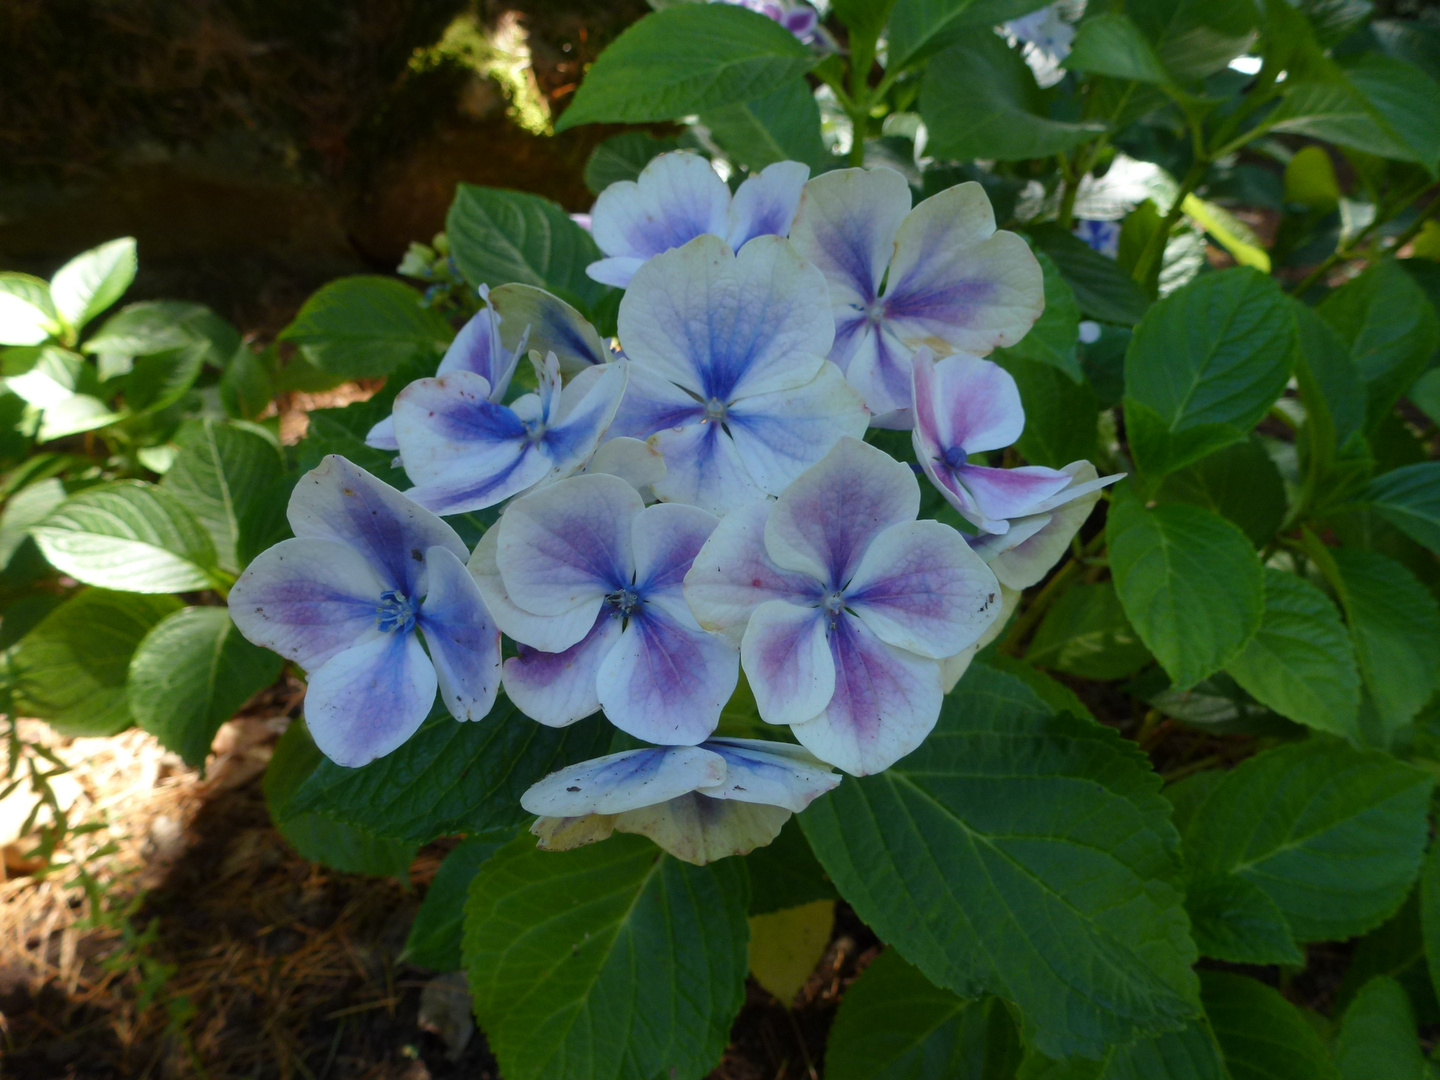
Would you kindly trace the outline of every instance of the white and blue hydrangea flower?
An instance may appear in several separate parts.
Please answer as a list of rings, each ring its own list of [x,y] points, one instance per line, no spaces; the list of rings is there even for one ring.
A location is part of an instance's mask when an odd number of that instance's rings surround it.
[[[905,428],[911,425],[911,357],[923,345],[942,355],[956,351],[983,356],[997,347],[1012,345],[1027,333],[1044,308],[1042,270],[1027,244],[1016,233],[997,231],[993,210],[981,185],[970,181],[945,190],[912,207],[909,183],[894,169],[837,169],[807,182],[789,238],[802,255],[821,270],[828,284],[836,336],[829,355],[864,398],[877,426]]]
[[[659,499],[693,504],[718,514],[781,490],[846,435],[861,436],[869,421],[862,400],[825,356],[835,332],[822,276],[779,237],[760,237],[735,254],[721,239],[705,235],[648,263],[636,276],[619,309],[620,340],[631,363],[631,379],[610,434],[650,440],[664,456],[668,475],[653,487]]]
[[[240,576],[228,596],[233,621],[247,639],[298,663],[309,675],[304,714],[319,750],[338,764],[355,768],[395,750],[414,733],[431,709],[438,689],[451,714],[461,720],[479,720],[492,709],[500,682],[499,634],[465,565],[468,551],[451,526],[347,460],[331,455],[299,481],[288,504],[288,519],[296,536],[263,551]]]
[[[548,726],[564,726],[602,709],[614,725],[644,741],[672,745],[700,743],[716,729],[721,711],[738,683],[738,653],[731,641],[701,629],[685,602],[681,584],[696,554],[714,529],[718,519],[697,507],[674,504],[646,505],[634,486],[617,476],[594,473],[559,481],[511,503],[497,525],[484,535],[469,567],[500,628],[520,645],[519,654],[505,662],[503,678],[508,697],[528,716]]]
[[[773,841],[786,821],[839,783],[842,778],[802,748],[771,741],[719,738],[694,746],[653,747],[611,755],[565,768],[534,784],[521,798],[522,807],[540,817],[531,830],[544,850],[565,850],[609,837],[615,831],[645,835],[675,857],[699,865],[733,855],[741,855]]]
[[[562,388],[558,359],[552,351],[542,363],[532,355],[536,370],[537,392],[517,397],[509,406],[494,403],[486,378],[469,371],[456,371],[411,383],[395,400],[395,433],[405,471],[416,486],[407,492],[410,498],[436,513],[450,515],[490,507],[532,487],[577,472],[594,454],[615,415],[626,387],[627,365],[625,361],[589,366]]]
[[[1121,222],[1109,220],[1079,219],[1075,222],[1073,233],[1095,251],[1112,259],[1117,258],[1121,226]]]
[[[560,298],[538,287],[512,282],[490,292],[490,302],[499,319],[500,340],[503,348],[517,355],[532,350],[544,356],[552,352],[556,354],[562,376],[571,377],[591,366],[602,364],[614,358],[595,328],[578,310]],[[492,400],[502,400],[492,394]]]
[[[1004,23],[1004,29],[1013,37],[1027,45],[1051,66],[1057,66],[1069,55],[1076,33],[1075,27],[1061,16],[1062,4],[1055,3],[1038,9]]]
[[[996,618],[999,585],[994,575],[956,529],[931,520],[917,521],[921,492],[912,469],[857,439],[845,438],[771,503],[758,503],[726,515],[701,551],[685,581],[685,595],[700,626],[725,634],[740,645],[742,663],[762,720],[791,726],[800,743],[821,759],[857,776],[880,772],[917,747],[937,722],[942,700],[941,661],[970,647]]]
[[[762,15],[780,24],[802,42],[809,43],[816,39],[819,28],[818,13],[814,8],[804,3],[782,5],[771,0],[710,0],[743,7]]]
[[[787,236],[810,168],[795,161],[776,162],[743,182],[734,194],[704,158],[685,150],[658,155],[645,166],[636,181],[619,181],[608,186],[597,199],[591,214],[591,233],[606,258],[590,264],[585,271],[595,281],[627,289],[634,275],[647,261],[705,234],[721,238],[736,251],[758,235]]]
[[[1022,590],[1040,582],[1063,555],[1101,496],[1101,489],[1123,478],[1123,473],[1100,478],[1094,464],[1083,460],[1070,463],[1060,470],[1067,478],[1067,484],[1053,495],[1028,508],[1022,515],[1010,521],[1010,528],[1003,534],[978,534],[970,538],[972,548],[985,560],[1002,584],[1009,590]]]

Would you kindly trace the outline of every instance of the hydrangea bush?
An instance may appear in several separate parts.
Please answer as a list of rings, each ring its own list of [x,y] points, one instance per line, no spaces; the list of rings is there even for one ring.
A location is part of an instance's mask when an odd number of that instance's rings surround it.
[[[461,185],[442,236],[405,260],[425,297],[390,278],[342,278],[313,297],[271,352],[241,351],[226,374],[234,420],[204,422],[226,520],[165,497],[192,446],[179,436],[162,481],[116,486],[167,511],[89,507],[87,491],[17,523],[78,589],[9,652],[16,691],[87,666],[71,609],[137,593],[187,592],[201,614],[229,605],[219,648],[125,653],[117,724],[159,696],[193,746],[285,659],[308,681],[303,720],[284,735],[265,783],[275,823],[301,852],[343,869],[402,875],[419,844],[461,834],[419,913],[407,949],[416,964],[467,973],[477,1017],[507,1079],[703,1077],[716,1063],[767,944],[839,897],[888,947],[844,994],[824,1055],[827,1077],[1221,1080],[1428,1076],[1417,1028],[1440,1018],[1440,855],[1428,854],[1433,777],[1440,768],[1440,510],[1437,227],[1440,107],[1435,40],[1421,24],[1369,19],[1366,4],[1150,0],[1100,5],[833,0],[828,13],[793,4],[672,3],[643,18],[598,57],[558,124],[674,121],[666,135],[630,130],[599,143],[585,173],[598,198],[583,222],[536,196]],[[235,387],[269,389],[305,374],[388,377],[370,401],[311,414],[308,433],[262,481],[224,440],[262,432]],[[10,276],[3,325],[20,348],[74,349],[33,280]],[[1319,979],[1306,947],[1350,954],[1323,1017],[1286,992]],[[173,569],[192,533],[232,559],[183,582]],[[200,654],[211,699],[144,689],[193,686]]]

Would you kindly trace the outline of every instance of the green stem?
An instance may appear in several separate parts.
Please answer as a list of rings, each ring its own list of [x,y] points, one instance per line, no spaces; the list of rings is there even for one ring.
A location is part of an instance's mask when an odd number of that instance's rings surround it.
[[[1133,279],[1144,286],[1163,255],[1170,233],[1181,216],[1184,199],[1200,184],[1211,162],[1207,156],[1195,161],[1182,180],[1172,205],[1156,232],[1150,237],[1137,262],[1132,275]]]
[[[1301,297],[1314,285],[1325,277],[1338,265],[1354,257],[1361,246],[1376,230],[1393,218],[1394,213],[1381,214],[1377,212],[1376,218],[1346,244],[1341,245],[1295,286],[1291,290],[1292,295]],[[1406,229],[1397,235],[1390,250],[1398,250],[1416,236],[1423,227],[1440,209],[1440,195],[1437,195]]]
[[[850,106],[847,110],[852,122],[852,144],[850,152],[850,165],[864,166],[864,145],[867,133],[871,105],[874,100],[868,81],[870,69],[874,62],[877,38],[873,36],[851,37],[850,44]]]
[[[1087,558],[1095,553],[1104,543],[1106,534],[1102,531],[1082,548],[1082,557],[1069,559],[1045,585],[1026,609],[1016,619],[998,650],[1004,654],[1018,656],[1021,644],[1057,598],[1063,593],[1070,583],[1085,567]]]

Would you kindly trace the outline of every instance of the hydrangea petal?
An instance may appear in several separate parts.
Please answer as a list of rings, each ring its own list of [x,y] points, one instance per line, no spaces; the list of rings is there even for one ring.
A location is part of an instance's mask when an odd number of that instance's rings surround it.
[[[789,238],[803,257],[819,268],[825,277],[836,321],[874,302],[894,250],[895,237],[910,208],[911,198],[908,182],[898,172],[884,168],[868,170],[855,168],[834,170],[811,179],[805,187]]]
[[[751,478],[768,494],[778,494],[806,469],[817,463],[841,436],[863,437],[870,419],[861,396],[848,383],[837,367],[826,361],[812,381],[801,386],[738,400],[728,410],[726,424],[737,453]]]
[[[869,544],[887,527],[917,518],[920,502],[919,485],[910,469],[880,450],[852,437],[842,437],[821,461],[806,471],[781,493],[771,512],[765,529],[766,549],[780,567],[809,575],[832,588],[842,587],[849,580]]]
[[[622,813],[614,818],[615,831],[644,835],[674,857],[695,865],[704,865],[722,858],[746,854],[773,841],[792,813],[781,807],[710,798],[702,792],[694,792],[660,804]]]
[[[533,785],[521,797],[521,806],[529,813],[551,816],[576,817],[592,813],[615,814],[664,802],[699,788],[716,786],[724,781],[726,765],[723,757],[699,746],[649,747],[613,754],[572,765],[552,773]]]
[[[504,685],[509,699],[527,716],[549,727],[564,727],[600,710],[597,682],[599,668],[621,636],[621,621],[610,612],[602,611],[579,642],[559,652],[543,652],[521,644],[517,655],[504,662]]]
[[[632,547],[634,552],[636,589],[647,603],[659,604],[683,626],[699,630],[683,594],[684,579],[696,556],[718,524],[719,518],[697,507],[672,503],[649,506],[633,520]]]
[[[376,627],[376,609],[381,593],[390,587],[357,549],[330,539],[298,538],[285,540],[260,553],[238,578],[228,597],[231,618],[249,641],[270,649],[312,671]]]
[[[926,454],[943,459],[947,449],[960,446],[968,455],[1008,447],[1021,437],[1024,425],[1024,412],[1015,379],[996,363],[963,354],[948,356],[936,361],[928,350],[917,352],[912,364],[914,405],[916,412],[917,454],[922,440]]]
[[[536,615],[560,615],[582,605],[597,607],[605,595],[631,583],[634,563],[631,542],[632,522],[645,506],[637,491],[618,477],[591,473],[563,480],[512,502],[498,525],[499,535],[496,560],[508,594],[515,603]]]
[[[329,538],[349,545],[362,553],[387,581],[408,596],[422,595],[426,552],[432,546],[446,547],[464,561],[470,553],[451,526],[392,487],[338,455],[327,455],[316,468],[301,477],[291,496],[286,514],[296,537]]]
[[[870,411],[887,420],[886,426],[908,426],[908,417],[902,422],[891,414],[908,412],[910,408],[910,362],[914,351],[897,338],[886,324],[862,318],[850,320],[844,340],[844,352],[838,348],[832,351],[832,356],[843,369],[846,378],[862,397]]]
[[[725,237],[731,248],[737,251],[751,239],[763,235],[787,236],[799,205],[802,191],[809,176],[809,167],[796,161],[778,161],[745,180],[736,191],[729,208],[729,227]]]
[[[468,320],[447,349],[436,371],[437,376],[454,371],[468,371],[485,379],[489,387],[487,396],[498,403],[505,395],[519,358],[518,352],[507,349],[503,345],[499,319],[493,301]]]
[[[813,578],[781,569],[771,560],[765,547],[765,525],[772,505],[767,501],[758,501],[739,507],[725,515],[700,551],[684,580],[684,596],[701,627],[726,635],[739,646],[751,615],[761,604],[771,600],[817,601],[822,588]]]
[[[530,833],[537,838],[536,848],[545,851],[567,851],[609,838],[614,832],[616,815],[589,814],[576,817],[550,816],[540,816],[531,826]]]
[[[365,439],[365,445],[378,449],[390,451],[399,451],[399,445],[395,435],[394,418],[390,415],[377,422],[368,432]]]
[[[591,367],[580,373],[561,391],[556,414],[541,441],[541,448],[551,459],[553,472],[557,475],[567,475],[577,469],[592,455],[611,424],[625,392],[629,365],[625,360]]]
[[[731,192],[705,159],[690,152],[660,154],[649,162],[634,181],[613,182],[598,197],[591,212],[591,234],[606,256],[627,256],[647,259],[684,244],[702,234],[724,235],[727,229]]]
[[[1068,548],[1073,537],[1090,514],[1100,497],[1095,466],[1086,461],[1079,461],[1066,466],[1063,471],[1071,476],[1073,488],[1083,490],[1083,494],[1044,514],[1047,519],[1042,527],[1026,539],[989,560],[991,568],[1003,585],[1019,590],[1038,583],[1060,559]],[[1108,482],[1120,477],[1103,478]]]
[[[607,717],[617,728],[646,741],[664,745],[700,743],[714,731],[721,711],[738,683],[738,650],[724,637],[682,625],[661,606],[646,605],[629,618],[627,626],[600,666],[597,680],[598,696]]]
[[[803,748],[783,743],[759,740],[722,738],[709,740],[704,746],[726,760],[726,776],[723,784],[703,791],[711,799],[731,799],[739,801],[780,806],[796,813],[803,811],[814,799],[838,785],[842,778]]]
[[[602,259],[588,264],[585,271],[588,276],[599,283],[617,288],[627,288],[636,273],[647,260],[636,256],[616,256]]]
[[[318,748],[337,765],[359,767],[396,749],[412,736],[427,716],[436,698],[437,672],[414,633],[375,633],[334,657],[309,674],[304,710],[307,726]]]
[[[814,377],[833,341],[834,325],[825,297],[822,277],[785,240],[772,236],[756,238],[737,255],[717,236],[701,236],[679,249],[654,258],[638,271],[619,307],[619,335],[627,357],[705,400],[718,399],[722,402],[804,384]]]
[[[976,640],[994,622],[998,609],[998,584],[992,572],[955,529],[933,520],[898,523],[880,534],[869,547],[856,570],[845,596],[846,605],[882,642],[938,660],[954,654]]]
[[[829,637],[836,670],[836,691],[825,711],[813,720],[791,727],[799,742],[821,759],[857,776],[878,773],[918,747],[937,722],[943,698],[939,662],[885,644],[857,619],[841,616]]]
[[[1007,519],[1021,516],[1059,492],[1070,483],[1070,477],[1062,471],[1040,466],[1026,466],[1008,469],[966,464],[954,470],[957,480],[970,492],[980,517],[971,519],[978,526],[992,532],[1004,532],[1008,528]]]
[[[493,527],[483,534],[468,564],[468,570],[480,591],[487,608],[499,629],[516,641],[530,647],[549,652],[562,652],[586,636],[594,622],[603,600],[597,596],[591,601],[554,616],[536,615],[518,606],[511,600],[500,573],[496,559],[499,537],[499,527]]]
[[[811,720],[825,709],[835,691],[835,668],[826,633],[828,619],[823,610],[815,606],[802,607],[779,599],[761,604],[750,618],[741,645],[742,663],[761,718],[771,724],[796,724]]]
[[[632,362],[625,394],[608,433],[613,437],[629,437],[643,440],[658,432],[699,422],[704,416],[704,407],[695,397],[661,376]]]
[[[764,497],[766,492],[750,475],[732,439],[717,423],[702,421],[658,432],[650,439],[666,460],[667,474],[663,481],[651,485],[655,493],[662,500],[693,504],[717,515],[724,515],[731,507],[743,505]]]
[[[506,350],[517,357],[522,352],[533,349],[543,356],[552,352],[556,354],[562,372],[568,375],[577,373],[590,366],[607,362],[611,356],[594,327],[571,305],[543,289],[520,283],[512,283],[495,288],[490,294],[490,304],[500,317],[500,336]]]
[[[982,356],[997,346],[1011,346],[1027,333],[1044,309],[1042,270],[1026,242],[1013,232],[995,231],[994,215],[988,198],[979,183],[969,182],[945,190],[915,206],[898,229],[884,300],[885,319],[900,339],[913,347],[927,344],[942,354],[957,350]]]
[[[653,484],[663,481],[667,472],[663,456],[660,452],[645,441],[628,437],[607,438],[598,448],[583,470],[592,473],[605,473],[620,477],[642,492]]]
[[[999,636],[1017,607],[1021,595],[1020,591],[999,585],[999,614],[976,642],[960,652],[941,661],[942,691],[948,695],[968,669],[975,656]]]
[[[478,586],[464,565],[449,549],[433,548],[426,554],[429,562],[429,589],[417,617],[437,676],[440,694],[451,714],[458,720],[478,720],[486,716],[494,705],[500,682],[500,635],[487,610]]]

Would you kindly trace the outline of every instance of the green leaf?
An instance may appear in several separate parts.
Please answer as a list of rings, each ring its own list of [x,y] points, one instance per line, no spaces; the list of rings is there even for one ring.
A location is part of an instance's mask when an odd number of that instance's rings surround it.
[[[928,131],[927,154],[960,160],[978,158],[1012,161],[1047,157],[1093,139],[1105,131],[1103,125],[1052,120],[1046,115],[1043,96],[1027,63],[994,32],[988,28],[969,31],[926,68],[919,106]]]
[[[891,10],[895,4],[895,0],[834,0],[829,7],[856,39],[876,39],[884,29]]]
[[[1417,542],[1440,555],[1440,462],[1425,462],[1394,470],[1374,478],[1364,495],[1364,500],[1372,505],[1386,518]]]
[[[1391,919],[1358,941],[1334,999],[1335,1011],[1342,1011],[1368,981],[1379,974],[1393,978],[1405,988],[1422,1023],[1440,1022],[1440,1003],[1437,1003],[1426,960],[1420,899],[1429,887],[1434,853],[1426,858],[1420,885]]]
[[[1120,13],[1103,13],[1081,21],[1070,52],[1063,65],[1071,70],[1157,84],[1168,84],[1170,79],[1149,41],[1129,17]]]
[[[216,732],[252,696],[275,681],[283,663],[277,655],[242,638],[224,607],[189,607],[168,616],[148,633],[131,659],[128,684],[129,708],[136,723],[193,766],[204,765]]]
[[[1271,260],[1256,234],[1245,223],[1217,204],[1204,200],[1192,193],[1185,196],[1182,205],[1184,214],[1227,252],[1238,265],[1253,267],[1266,274],[1271,272]]]
[[[274,446],[255,433],[209,419],[185,422],[173,441],[178,449],[173,463],[160,484],[160,488],[184,504],[212,539],[220,568],[237,574],[244,566],[236,552],[247,532],[253,532],[257,522],[268,518],[275,485],[284,468]]]
[[[53,567],[87,584],[142,593],[170,593],[205,589],[214,586],[217,563],[213,541],[183,504],[153,485],[132,481],[92,488],[72,497],[30,532]]]
[[[1419,1046],[1414,1011],[1403,987],[1393,979],[1378,975],[1363,987],[1346,1010],[1334,1046],[1335,1057],[1342,1080],[1427,1080],[1426,1060]]]
[[[846,990],[828,1036],[826,1052],[828,1080],[976,1080],[1013,1075],[1022,1053],[1016,1028],[1001,1002],[993,997],[970,1002],[932,984],[893,949],[882,952]]]
[[[643,122],[677,118],[766,95],[810,69],[816,57],[788,31],[766,16],[731,5],[680,4],[641,18],[610,45],[590,68],[574,98],[555,126],[557,132],[596,121]]]
[[[17,708],[25,715],[45,719],[63,733],[71,735],[109,735],[124,729],[132,723],[126,697],[127,672],[134,652],[149,631],[165,617],[181,607],[179,600],[169,596],[144,596],[86,588],[51,612],[15,646],[11,660]]]
[[[13,272],[0,272],[0,345],[29,346],[42,344],[61,329],[47,283],[30,275]]]
[[[1069,231],[1051,223],[1032,227],[1028,231],[1033,242],[1052,259],[1070,286],[1081,311],[1086,317],[1130,327],[1141,320],[1150,304],[1149,298],[1116,262],[1098,253]]]
[[[1440,845],[1435,845],[1424,861],[1419,891],[1419,912],[1423,938],[1425,958],[1432,988],[1440,986]]]
[[[1050,714],[1035,694],[1010,677],[976,664],[947,698],[936,728],[922,746],[882,774],[850,780],[815,802],[799,820],[818,858],[856,913],[938,985],[968,998],[989,991],[1017,1004],[1032,1044],[1046,1055],[1099,1054],[1112,1044],[1173,1027],[1196,1015],[1192,948],[1178,890],[1176,840],[1157,778],[1135,746],[1097,723]]]
[[[624,131],[606,139],[595,147],[587,160],[583,174],[587,188],[596,196],[612,183],[636,180],[646,164],[659,154],[676,150],[682,146],[679,139],[655,136],[645,131]]]
[[[513,282],[544,288],[589,314],[606,293],[606,288],[585,275],[585,266],[604,257],[587,231],[576,224],[558,204],[536,195],[460,183],[447,217],[446,229],[457,265],[471,284],[486,284],[493,288]]]
[[[1226,1072],[1215,1037],[1204,1020],[1189,1024],[1180,1030],[1109,1048],[1100,1062],[1074,1058],[1062,1061],[1052,1061],[1035,1054],[1027,1055],[1016,1080],[1232,1080]]]
[[[727,858],[700,868],[681,863],[641,837],[619,835],[588,847],[560,853],[537,851],[531,837],[523,835],[488,859],[471,884],[465,913],[464,960],[478,1020],[507,1080],[626,1080],[657,1077],[698,1080],[718,1062],[743,999],[747,959],[747,886],[743,862]]]
[[[1414,161],[1429,168],[1434,164],[1418,156],[1417,150],[1355,83],[1338,72],[1327,72],[1283,84],[1282,102],[1266,117],[1265,125],[1270,131],[1308,136],[1351,149],[1393,160]],[[1415,88],[1407,74],[1396,80],[1391,72],[1375,71],[1367,74],[1387,105],[1398,90],[1400,100],[1411,97]]]
[[[189,391],[199,377],[204,366],[204,353],[197,347],[184,347],[139,357],[134,360],[129,371],[121,381],[126,406],[132,413],[151,413],[158,412],[176,403]]]
[[[1392,131],[1407,153],[1402,159],[1413,161],[1425,167],[1434,175],[1440,156],[1440,85],[1418,68],[1401,60],[1372,52],[1363,54],[1345,67],[1346,77],[1385,127]]]
[[[408,881],[408,872],[418,847],[415,843],[382,838],[356,827],[335,821],[321,814],[293,812],[290,804],[295,790],[323,758],[302,721],[293,721],[277,744],[264,776],[263,786],[266,803],[273,823],[286,841],[304,858],[347,873],[361,873],[395,877],[404,882]]]
[[[130,304],[110,318],[81,346],[86,353],[124,357],[147,356],[179,349],[190,349],[199,353],[202,361],[222,366],[240,345],[241,339],[236,329],[206,306],[194,303],[160,300]]]
[[[1191,883],[1187,890],[1186,904],[1196,945],[1203,956],[1235,963],[1304,965],[1306,959],[1294,942],[1289,926],[1281,909],[1264,891],[1244,877],[1232,874],[1204,877]]]
[[[1440,343],[1440,321],[1419,285],[1392,260],[1387,258],[1328,295],[1316,310],[1337,333],[1348,349],[1353,363],[1366,387],[1366,428],[1372,431],[1428,364]]]
[[[530,818],[519,806],[519,797],[530,785],[561,766],[606,753],[610,738],[609,728],[596,717],[559,731],[533,723],[502,697],[482,722],[458,722],[438,702],[421,728],[399,750],[358,769],[341,767],[323,760],[292,800],[295,812],[319,812],[390,837],[422,843],[443,835],[517,826]]]
[[[1140,472],[1157,477],[1197,460],[1219,448],[1246,438],[1283,390],[1290,376],[1295,330],[1286,299],[1274,280],[1248,268],[1235,268],[1204,275],[1156,303],[1137,326],[1126,357],[1124,405],[1127,435]]]
[[[243,344],[232,356],[226,366],[219,385],[220,398],[227,414],[236,419],[254,419],[264,411],[276,393],[271,371],[260,354]]]
[[[891,13],[888,29],[888,68],[900,71],[947,47],[968,30],[977,27],[989,28],[1045,6],[1044,0],[897,0]]]
[[[1215,787],[1191,821],[1184,838],[1186,860],[1195,883],[1234,874],[1257,886],[1280,908],[1297,942],[1330,941],[1357,936],[1380,924],[1402,904],[1418,872],[1427,836],[1426,810],[1433,778],[1382,753],[1356,750],[1336,740],[1317,737],[1267,750],[1235,767]]]
[[[1359,679],[1354,650],[1334,604],[1319,589],[1292,574],[1266,568],[1264,587],[1265,608],[1261,626],[1242,653],[1226,669],[1249,694],[1285,717],[1329,733],[1358,740]]]
[[[1167,476],[1157,492],[1159,500],[1185,502],[1211,510],[1239,526],[1256,547],[1262,547],[1271,540],[1281,525],[1286,511],[1286,493],[1280,472],[1262,444],[1253,436],[1208,455],[1200,460]]]
[[[6,500],[3,511],[0,515],[0,568],[6,567],[29,536],[29,529],[46,517],[66,500],[67,495],[62,481],[55,477],[48,477],[25,487]]]
[[[1015,350],[1000,349],[991,357],[1015,378],[1025,413],[1025,428],[1015,447],[1028,463],[1056,468],[1095,456],[1099,402],[1086,382],[1077,382],[1054,366],[1015,355]]]
[[[1341,484],[1330,482],[1348,470],[1343,459],[1360,444],[1359,436],[1365,426],[1366,390],[1346,343],[1311,307],[1294,300],[1290,305],[1297,325],[1296,378],[1306,417],[1302,438],[1308,483],[1313,491],[1336,490]]]
[[[1301,1012],[1276,991],[1253,979],[1223,971],[1202,971],[1201,976],[1202,998],[1231,1080],[1340,1080],[1339,1073],[1314,1027]]]
[[[137,272],[136,241],[130,237],[124,237],[98,246],[70,260],[56,272],[50,284],[51,296],[56,310],[67,326],[77,332],[93,318],[117,301],[130,286]]]
[[[791,160],[803,162],[816,171],[832,156],[825,146],[821,133],[821,116],[812,91],[804,79],[796,77],[769,93],[755,99],[723,106],[702,112],[699,119],[716,143],[732,161],[754,172],[778,161]]]
[[[1078,329],[1080,320],[1080,311],[1073,292],[1056,263],[1042,250],[1036,250],[1035,255],[1042,269],[1045,307],[1041,316],[1020,341],[1003,351],[1007,354],[1050,365],[1066,374],[1073,384],[1082,383],[1083,375],[1077,356]]]
[[[1039,698],[1046,707],[1056,714],[1067,713],[1079,719],[1094,720],[1094,716],[1075,692],[1069,687],[1037,668],[1026,660],[992,652],[976,662],[1011,676],[1020,681]]]
[[[78,354],[56,346],[45,346],[37,351],[31,364],[22,372],[9,375],[6,382],[9,389],[32,405],[42,410],[41,424],[36,438],[42,442],[105,426],[119,418],[96,396],[102,392],[94,367]],[[23,350],[10,350],[11,354]]]
[[[1256,38],[1257,8],[1248,0],[1151,0],[1147,3],[1129,5],[1128,9],[1140,29],[1151,41],[1161,63],[1179,82],[1188,83],[1222,70],[1234,58],[1246,52]]]
[[[1440,607],[1422,583],[1400,563],[1374,552],[1350,548],[1329,549],[1340,577],[1340,595],[1363,680],[1387,736],[1412,719],[1440,684]]]
[[[1114,680],[1134,675],[1151,661],[1151,654],[1140,640],[1126,617],[1111,582],[1073,585],[1063,593],[1046,614],[1026,654],[1026,659],[1036,665],[1093,680]]]
[[[441,972],[455,971],[463,967],[462,949],[463,917],[468,888],[482,864],[512,838],[510,830],[497,830],[468,838],[446,856],[430,886],[411,926],[405,945],[403,958],[410,963]]]
[[[749,915],[765,914],[821,900],[837,899],[838,895],[813,853],[797,822],[793,818],[786,822],[777,838],[769,844],[755,849],[743,857],[747,866],[752,884]]]
[[[283,330],[279,339],[296,343],[307,360],[321,370],[351,379],[384,375],[419,354],[440,357],[454,335],[445,318],[423,304],[421,295],[405,284],[387,277],[363,275],[341,278],[326,285],[308,299],[292,323]]]
[[[1132,625],[1178,687],[1187,688],[1226,665],[1239,654],[1259,628],[1264,608],[1262,567],[1247,537],[1235,526],[1209,511],[1184,504],[1163,504],[1147,510],[1136,497],[1122,492],[1112,504],[1107,521],[1111,566],[1117,594]]]

